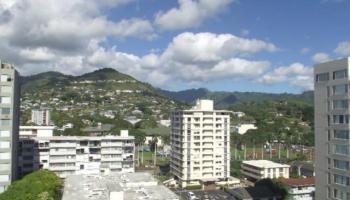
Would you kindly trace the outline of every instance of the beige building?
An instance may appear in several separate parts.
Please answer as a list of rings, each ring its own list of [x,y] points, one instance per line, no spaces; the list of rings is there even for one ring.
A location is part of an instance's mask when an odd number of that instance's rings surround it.
[[[31,122],[37,125],[42,126],[47,126],[51,125],[50,110],[45,108],[40,109],[32,110],[31,115]]]
[[[337,60],[316,65],[314,69],[315,79],[314,103],[315,107],[315,141],[316,155],[315,164],[316,186],[316,200],[337,199],[346,200],[350,199],[350,167],[349,163],[350,159],[349,148],[349,86],[350,82],[349,75],[349,58]]]
[[[14,67],[8,64],[2,63],[0,60],[0,128],[0,193],[6,190],[11,183],[13,181],[17,179],[17,147],[18,139],[19,117],[19,76],[17,72]]]
[[[170,166],[172,175],[179,180],[179,184],[183,187],[193,184],[211,182],[211,183],[228,179],[230,175],[230,112],[223,110],[214,110],[213,101],[209,100],[198,100],[196,106],[189,110],[180,110],[172,112],[171,125],[172,123],[171,138],[171,159]]]
[[[258,180],[266,178],[271,178],[269,179],[278,178],[289,178],[289,170],[290,166],[285,164],[282,164],[274,162],[267,160],[251,160],[247,161],[243,161],[241,165],[241,172],[247,177],[254,180]]]

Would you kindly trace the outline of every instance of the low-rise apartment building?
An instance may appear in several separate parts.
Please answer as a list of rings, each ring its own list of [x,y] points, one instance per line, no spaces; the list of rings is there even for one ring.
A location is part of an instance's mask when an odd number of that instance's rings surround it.
[[[258,180],[266,178],[270,178],[270,179],[283,177],[281,178],[289,178],[289,170],[290,166],[285,164],[282,164],[274,162],[267,160],[250,160],[248,161],[243,161],[241,165],[241,172],[247,177],[254,180]]]
[[[283,179],[281,180],[283,184],[287,186],[288,190],[288,199],[293,200],[314,200],[315,198],[315,178],[313,177],[309,177],[307,178],[297,178]]]
[[[102,172],[134,172],[134,136],[129,136],[127,131],[121,131],[121,136],[110,136],[112,135],[96,137],[58,136],[44,137],[20,136],[19,150],[20,151],[18,172],[22,176],[38,169],[47,169],[54,172],[62,178],[72,174],[94,174]]]

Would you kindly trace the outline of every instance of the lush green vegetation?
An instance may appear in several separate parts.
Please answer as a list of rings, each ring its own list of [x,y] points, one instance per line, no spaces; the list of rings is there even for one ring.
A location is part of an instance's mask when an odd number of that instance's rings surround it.
[[[266,101],[261,103],[251,102],[240,103],[231,107],[232,110],[245,112],[246,116],[242,118],[232,117],[232,124],[237,124],[242,122],[254,122],[259,129],[253,130],[249,130],[245,135],[232,134],[231,139],[234,143],[238,144],[242,143],[251,145],[256,144],[263,144],[267,142],[277,142],[289,145],[294,144],[298,144],[310,146],[314,146],[313,123],[313,105],[299,101]]]
[[[20,180],[13,183],[4,193],[0,194],[0,200],[59,200],[61,197],[61,193],[62,183],[61,179],[52,172],[45,170],[42,170],[31,173]]]
[[[288,190],[285,186],[280,180],[276,179],[261,179],[255,183],[255,186],[262,186],[269,187],[276,195],[280,195],[283,200],[288,198]]]

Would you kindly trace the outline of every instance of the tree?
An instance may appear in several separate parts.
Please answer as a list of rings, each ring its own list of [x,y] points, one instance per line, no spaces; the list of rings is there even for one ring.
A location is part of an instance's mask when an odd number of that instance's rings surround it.
[[[263,186],[268,187],[276,194],[280,195],[281,197],[281,199],[287,199],[288,195],[288,190],[284,184],[279,180],[277,179],[272,179],[274,180],[267,178],[266,179],[262,179],[256,182],[255,185],[256,186]]]
[[[28,175],[24,177],[20,180],[15,182],[11,185],[9,187],[4,193],[0,194],[0,200],[57,200],[61,199],[61,194],[62,182],[60,178],[53,172],[46,170],[39,170]]]

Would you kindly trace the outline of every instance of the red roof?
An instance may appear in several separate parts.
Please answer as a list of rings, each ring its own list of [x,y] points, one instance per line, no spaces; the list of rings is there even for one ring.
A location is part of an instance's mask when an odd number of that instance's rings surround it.
[[[284,179],[280,180],[283,181],[281,182],[287,185],[292,187],[305,186],[310,186],[315,185],[315,178],[313,177],[309,177],[307,178],[294,178]]]

